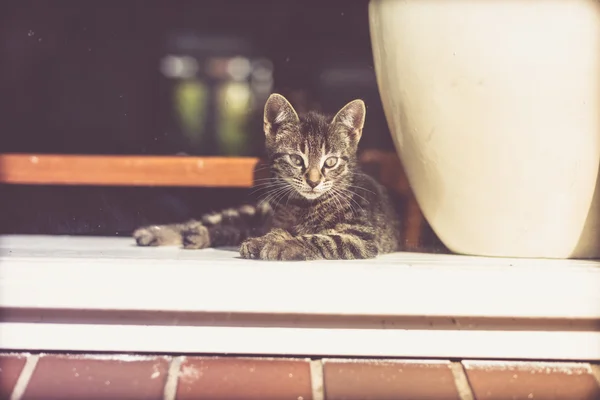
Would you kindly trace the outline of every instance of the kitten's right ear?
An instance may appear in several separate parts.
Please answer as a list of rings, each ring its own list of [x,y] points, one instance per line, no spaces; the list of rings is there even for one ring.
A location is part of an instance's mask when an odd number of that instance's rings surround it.
[[[277,93],[273,93],[269,97],[265,105],[264,112],[264,131],[267,136],[275,134],[278,127],[285,123],[295,123],[299,122],[299,118],[295,110],[285,97]]]

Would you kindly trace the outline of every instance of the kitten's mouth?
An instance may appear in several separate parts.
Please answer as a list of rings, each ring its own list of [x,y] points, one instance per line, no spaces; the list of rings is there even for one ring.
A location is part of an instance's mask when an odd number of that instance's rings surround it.
[[[311,200],[315,199],[323,195],[326,191],[321,190],[317,191],[313,189],[305,189],[300,191],[300,194],[304,197]]]

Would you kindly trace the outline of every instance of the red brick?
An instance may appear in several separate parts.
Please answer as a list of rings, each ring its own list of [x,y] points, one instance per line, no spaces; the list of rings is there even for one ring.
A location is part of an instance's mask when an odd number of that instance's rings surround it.
[[[177,396],[178,400],[190,399],[199,400],[206,399],[217,400],[222,399],[233,400],[240,399],[249,400],[253,399],[268,400],[307,400],[312,399],[311,383],[309,363],[307,360],[271,359],[261,358],[189,357],[181,365]]]
[[[478,400],[502,400],[507,399],[520,400],[539,399],[548,400],[595,400],[600,399],[600,388],[591,373],[591,366],[586,363],[532,362],[471,361],[463,361],[471,388]]]
[[[0,399],[9,398],[24,366],[28,355],[22,354],[4,354],[0,356]]]
[[[407,360],[324,360],[324,386],[327,400],[375,400],[392,399],[396,400],[405,399],[415,400],[424,399],[459,399],[449,361]]]
[[[169,360],[163,357],[108,356],[103,357],[68,355],[41,356],[22,399],[102,399],[106,398],[135,399],[162,399],[168,370]]]

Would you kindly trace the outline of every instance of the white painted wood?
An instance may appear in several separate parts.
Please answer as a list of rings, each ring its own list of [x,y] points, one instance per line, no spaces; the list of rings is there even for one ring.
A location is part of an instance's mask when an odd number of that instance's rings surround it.
[[[151,352],[221,354],[238,354],[332,356],[405,357],[515,359],[600,360],[600,332],[474,331],[339,329],[259,328],[223,327],[151,326],[12,323],[0,323],[0,347],[4,349],[76,351]]]
[[[398,253],[382,256],[375,260],[285,263],[238,259],[234,250],[210,249],[197,251],[174,248],[142,248],[134,246],[133,239],[47,236],[0,236],[0,307],[131,310],[196,311],[229,312],[425,316],[466,316],[553,318],[600,318],[600,262],[594,261],[491,258],[428,254]]]

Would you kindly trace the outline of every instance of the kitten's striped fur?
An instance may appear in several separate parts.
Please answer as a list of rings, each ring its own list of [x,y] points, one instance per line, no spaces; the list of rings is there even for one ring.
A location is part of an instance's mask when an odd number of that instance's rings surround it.
[[[222,246],[239,246],[242,257],[269,260],[358,259],[370,258],[399,249],[400,231],[399,220],[390,203],[384,188],[373,179],[360,171],[356,159],[357,146],[362,134],[366,109],[361,99],[350,102],[332,119],[314,112],[299,117],[284,96],[272,94],[265,105],[264,124],[267,153],[273,177],[259,184],[269,189],[265,200],[255,206],[247,205],[203,216],[201,220],[178,224],[140,228],[134,234],[138,245],[145,246],[178,244],[193,249]]]

